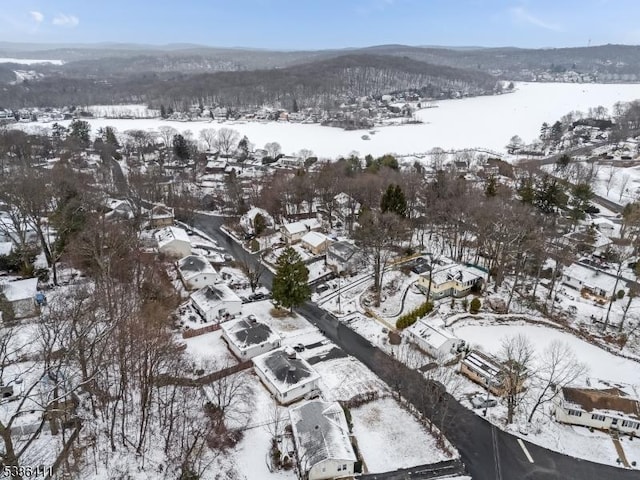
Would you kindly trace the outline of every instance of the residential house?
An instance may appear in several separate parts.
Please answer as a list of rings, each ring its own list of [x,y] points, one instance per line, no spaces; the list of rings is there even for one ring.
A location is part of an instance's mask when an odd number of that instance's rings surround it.
[[[250,315],[249,317],[222,323],[222,337],[227,343],[229,348],[236,357],[243,361],[265,353],[280,347],[281,343],[281,339],[279,335],[272,330],[270,326],[264,323],[258,322],[254,315]]]
[[[619,388],[599,389],[589,389],[566,387],[560,387],[558,394],[554,399],[556,420],[563,423],[588,427],[604,430],[614,430],[625,433],[636,435],[640,434],[640,401],[626,396]]]
[[[311,480],[333,479],[345,477],[354,477],[354,466],[357,460],[352,444],[349,432],[349,427],[343,410],[338,402],[326,402],[319,400],[312,400],[289,410],[293,437],[297,453],[297,461],[299,470],[304,478]]]
[[[320,222],[315,218],[311,218],[283,225],[281,228],[281,233],[284,241],[288,244],[292,244],[298,242],[306,234],[311,231],[316,231],[320,230],[321,226]]]
[[[364,259],[360,249],[353,244],[346,241],[339,241],[330,244],[327,248],[326,257],[326,262],[328,267],[337,274],[351,274],[356,272],[364,265]]]
[[[613,243],[609,237],[599,230],[595,228],[587,228],[589,229],[578,230],[567,234],[563,236],[561,243],[572,249],[575,253],[596,253],[605,251],[607,247]]]
[[[132,207],[129,201],[119,199],[107,198],[104,205],[107,211],[105,214],[105,219],[132,219],[134,216],[134,212]]]
[[[310,231],[301,238],[301,242],[302,246],[315,255],[324,255],[331,241],[327,236],[319,232]]]
[[[442,359],[449,359],[461,353],[465,345],[465,341],[458,338],[449,331],[443,328],[436,326],[430,324],[425,318],[421,318],[407,329],[410,338],[414,343],[418,347],[433,358]]]
[[[610,238],[615,235],[616,227],[614,222],[607,218],[601,217],[597,217],[592,220],[591,223],[595,228],[605,236]]]
[[[482,284],[484,275],[482,271],[473,267],[466,266],[455,263],[450,263],[439,267],[435,265],[432,266],[433,271],[420,274],[416,285],[424,292],[429,292],[429,299],[434,300],[449,296],[458,297],[463,297],[470,293],[473,288]]]
[[[232,318],[241,313],[242,300],[225,284],[220,283],[215,285],[208,285],[195,292],[190,296],[193,307],[202,317],[206,322],[210,322],[214,321],[221,322]]]
[[[157,231],[154,236],[158,244],[158,250],[159,252],[168,256],[181,258],[191,254],[191,242],[187,233],[184,229],[170,226]]]
[[[615,293],[615,289],[619,290],[627,288],[625,279],[616,280],[616,276],[589,266],[578,263],[574,263],[567,267],[563,271],[562,282],[580,292],[584,292],[608,301]]]
[[[222,158],[217,159],[209,159],[205,167],[205,174],[224,174],[227,167],[227,160]]]
[[[162,204],[155,204],[148,212],[149,227],[154,228],[160,228],[170,226],[174,224],[175,218],[174,210],[172,207],[168,207]]]
[[[279,403],[284,404],[292,403],[318,388],[320,376],[307,361],[297,355],[293,349],[288,347],[282,347],[264,354],[254,357],[253,361],[256,373],[266,387],[274,396]]]
[[[29,278],[31,279],[19,280],[0,284],[0,293],[3,294],[12,309],[16,319],[20,319],[30,317],[37,315],[36,299],[38,278]]]
[[[503,376],[503,368],[500,362],[496,359],[482,352],[475,350],[471,350],[463,359],[460,364],[460,373],[464,375],[473,381],[489,389],[492,394],[499,396],[504,395],[504,385],[502,380]]]
[[[251,234],[255,234],[255,219],[258,214],[260,214],[264,220],[266,228],[273,228],[274,224],[274,221],[272,217],[266,210],[259,208],[252,208],[240,218],[239,223],[242,229],[246,233]]]
[[[196,290],[208,285],[213,285],[220,282],[220,277],[215,269],[208,260],[207,258],[201,255],[189,255],[177,261],[177,269],[185,287],[189,290]]]

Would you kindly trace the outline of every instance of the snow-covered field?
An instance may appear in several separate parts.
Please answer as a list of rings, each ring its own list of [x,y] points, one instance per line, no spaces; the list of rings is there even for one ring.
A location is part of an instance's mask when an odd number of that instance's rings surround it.
[[[200,130],[207,128],[232,128],[247,136],[259,148],[268,142],[280,142],[283,153],[292,154],[306,147],[321,157],[333,158],[356,151],[363,155],[368,153],[379,155],[392,152],[400,155],[426,152],[435,146],[447,149],[481,148],[502,151],[512,136],[517,134],[529,142],[539,135],[540,127],[543,122],[554,122],[567,112],[577,110],[586,111],[589,107],[604,106],[610,109],[618,101],[630,101],[640,98],[640,84],[579,84],[557,83],[519,83],[514,93],[502,95],[439,101],[436,108],[419,110],[415,115],[425,123],[411,125],[376,127],[376,134],[369,134],[370,140],[362,140],[363,131],[349,131],[312,124],[298,124],[282,122],[182,122],[157,119],[131,120],[93,119],[88,120],[94,132],[98,129],[110,125],[121,131],[136,129],[156,130],[161,126],[172,126],[180,131],[191,130],[196,136]],[[24,129],[36,125],[25,124]]]
[[[478,346],[483,350],[492,354],[499,353],[502,342],[505,337],[521,334],[527,337],[534,347],[537,353],[541,353],[548,344],[554,341],[560,341],[566,343],[574,352],[577,358],[589,368],[588,376],[609,381],[635,385],[640,384],[640,364],[634,361],[619,357],[586,342],[570,334],[557,329],[534,325],[479,325],[461,324],[452,328],[453,332],[459,337],[465,340],[472,346]]]
[[[435,439],[416,421],[414,417],[400,406],[394,399],[387,397],[351,410],[355,435],[368,472],[373,473],[381,473],[403,468],[438,462],[449,459],[444,452],[437,448]]]

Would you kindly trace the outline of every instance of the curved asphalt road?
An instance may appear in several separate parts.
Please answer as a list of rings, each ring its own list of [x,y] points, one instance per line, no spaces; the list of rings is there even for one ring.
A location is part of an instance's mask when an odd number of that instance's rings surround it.
[[[557,453],[524,441],[534,463],[529,462],[515,437],[495,427],[451,398],[448,404],[448,413],[445,417],[444,429],[447,437],[459,451],[468,470],[475,480],[638,480],[640,473],[585,461]],[[425,413],[421,399],[423,392],[429,387],[429,383],[420,373],[401,364],[375,347],[367,340],[341,323],[332,315],[311,302],[307,302],[296,311],[323,331],[327,338],[363,363],[384,381],[391,385],[395,384],[399,375],[403,377],[402,395],[419,410]],[[236,258],[247,254],[237,243],[221,232],[222,218],[203,215],[197,215],[195,226],[214,238]],[[273,276],[270,271],[266,271],[262,278],[263,285],[270,287]]]

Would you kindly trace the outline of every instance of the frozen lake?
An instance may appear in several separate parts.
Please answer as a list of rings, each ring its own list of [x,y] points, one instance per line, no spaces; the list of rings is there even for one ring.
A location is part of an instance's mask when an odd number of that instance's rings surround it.
[[[156,129],[162,125],[169,125],[181,131],[190,130],[196,135],[200,129],[228,127],[236,129],[259,148],[268,142],[280,142],[284,153],[291,154],[303,148],[311,149],[318,156],[331,158],[357,151],[362,155],[370,153],[375,156],[390,153],[404,155],[426,152],[435,147],[447,149],[482,148],[503,152],[505,146],[513,135],[519,135],[526,141],[531,141],[539,135],[540,127],[543,122],[553,123],[566,113],[577,110],[586,112],[588,108],[602,105],[609,109],[618,101],[626,102],[640,98],[640,84],[578,84],[556,83],[519,83],[516,92],[502,95],[439,101],[436,108],[422,109],[415,114],[425,123],[414,125],[376,127],[376,133],[372,136],[366,131],[349,131],[316,125],[279,123],[237,122],[174,122],[157,119],[124,120],[106,119],[90,120],[94,132],[101,127],[112,124],[119,132],[131,129]],[[364,140],[360,137],[368,133],[371,140]]]

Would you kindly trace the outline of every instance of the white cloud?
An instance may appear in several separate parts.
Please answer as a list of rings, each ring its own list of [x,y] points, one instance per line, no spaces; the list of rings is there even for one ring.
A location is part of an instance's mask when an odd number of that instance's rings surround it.
[[[548,22],[534,15],[521,6],[517,7],[514,7],[509,10],[514,20],[519,23],[524,23],[528,24],[547,30],[559,32],[564,30],[559,24]]]
[[[53,18],[52,22],[54,25],[68,27],[76,27],[79,23],[79,18],[73,15],[58,14]]]
[[[38,24],[43,22],[45,17],[44,16],[41,12],[37,11],[30,11],[29,13],[33,20]]]

